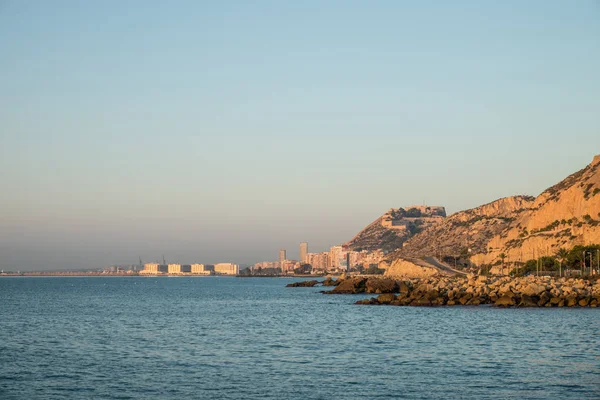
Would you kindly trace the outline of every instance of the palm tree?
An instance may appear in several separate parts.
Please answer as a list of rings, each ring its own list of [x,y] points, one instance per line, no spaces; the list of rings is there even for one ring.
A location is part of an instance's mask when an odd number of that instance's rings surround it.
[[[556,252],[556,256],[558,259],[560,264],[559,265],[559,276],[563,277],[562,276],[562,264],[566,261],[569,254],[569,251],[563,248],[561,248]]]

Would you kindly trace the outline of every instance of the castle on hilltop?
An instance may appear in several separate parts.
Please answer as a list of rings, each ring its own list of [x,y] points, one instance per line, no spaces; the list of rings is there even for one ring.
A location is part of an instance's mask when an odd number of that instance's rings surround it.
[[[405,208],[400,208],[396,209],[392,208],[382,217],[381,222],[382,226],[389,229],[407,230],[411,224],[415,222],[416,219],[423,221],[423,223],[432,222],[437,222],[446,217],[446,212],[444,207],[438,206],[424,206],[413,206]]]

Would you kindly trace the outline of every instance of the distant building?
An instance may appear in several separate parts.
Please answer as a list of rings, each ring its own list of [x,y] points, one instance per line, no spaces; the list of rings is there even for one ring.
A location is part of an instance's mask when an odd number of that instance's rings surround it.
[[[300,263],[302,264],[306,264],[307,262],[308,247],[308,243],[306,242],[301,242],[300,245]]]
[[[307,253],[307,263],[313,267],[313,271],[317,271],[324,272],[329,269],[329,252],[323,252],[321,253]]]
[[[279,252],[279,262],[280,266],[283,266],[285,260],[287,259],[286,254],[286,250],[284,249],[280,249]]]
[[[182,273],[182,266],[179,264],[168,264],[168,273],[171,274],[178,274]]]
[[[285,260],[282,265],[281,268],[281,272],[285,274],[286,273],[293,273],[295,269],[299,268],[301,264],[297,261],[293,260]]]
[[[191,272],[192,274],[205,275],[211,275],[214,269],[209,268],[203,264],[191,264],[190,269],[191,267]]]
[[[214,265],[214,269],[215,273],[219,274],[230,275],[235,275],[239,274],[239,267],[237,264],[227,263],[220,263]]]
[[[264,262],[259,262],[254,264],[251,269],[254,274],[258,274],[273,275],[278,273],[281,269],[279,262],[266,261]]]
[[[340,269],[342,262],[343,259],[345,265],[345,254],[342,246],[334,246],[330,248],[329,257],[330,269],[335,270]]]
[[[164,273],[168,272],[168,267],[167,265],[163,265],[156,263],[148,263],[144,264],[144,269],[139,273],[144,274],[157,274]]]

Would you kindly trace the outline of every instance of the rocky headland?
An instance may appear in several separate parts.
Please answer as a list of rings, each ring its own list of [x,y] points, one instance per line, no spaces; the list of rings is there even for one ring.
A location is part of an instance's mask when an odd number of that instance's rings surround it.
[[[600,300],[600,154],[584,168],[544,191],[538,196],[516,196],[499,199],[484,205],[447,216],[444,207],[419,206],[392,209],[364,229],[344,246],[349,250],[381,250],[386,257],[378,263],[378,269],[385,271],[383,276],[345,276],[335,281],[328,279],[326,285],[335,287],[324,294],[348,294],[371,293],[379,296],[358,301],[358,304],[413,306],[493,305],[503,307],[598,307]],[[308,283],[298,283],[291,286],[314,286],[322,283],[313,281]]]
[[[361,231],[351,240],[343,245],[349,251],[382,251],[384,258],[379,261],[378,268],[384,270],[386,276],[397,279],[412,278],[425,278],[441,274],[451,276],[465,273],[503,275],[520,270],[530,261],[544,261],[546,270],[558,274],[560,262],[568,269],[578,269],[582,263],[589,268],[592,263],[599,271],[600,245],[600,154],[586,166],[536,196],[521,195],[502,198],[474,208],[457,212],[447,216],[444,207],[419,206],[391,209]],[[558,254],[577,248],[582,256],[565,259]],[[550,257],[557,261],[552,265]]]
[[[405,241],[400,248],[387,256],[388,261],[379,268],[384,268],[397,260],[425,259],[434,257],[447,263],[485,269],[494,274],[502,274],[508,268],[513,269],[532,259],[553,256],[562,249],[570,249],[576,246],[587,246],[600,243],[600,154],[584,168],[544,191],[538,196],[515,196],[503,198],[475,208],[458,212],[423,229]]]

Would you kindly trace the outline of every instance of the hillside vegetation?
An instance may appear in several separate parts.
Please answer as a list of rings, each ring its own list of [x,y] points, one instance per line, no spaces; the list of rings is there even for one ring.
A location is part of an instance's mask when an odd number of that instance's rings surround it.
[[[502,263],[523,263],[527,260],[553,256],[560,250],[600,243],[600,154],[589,165],[542,192],[539,196],[515,196],[503,198],[475,208],[458,212],[447,218],[443,207],[422,206],[406,209],[392,209],[359,232],[347,245],[353,250],[370,250],[383,249],[387,254],[387,263],[400,259],[423,259],[430,257],[473,265],[492,266]]]
[[[538,197],[518,196],[504,198],[476,208],[459,212],[445,219],[439,224],[431,226],[407,240],[403,247],[391,254],[389,258],[420,257],[435,256],[439,258],[454,257],[461,257],[479,265],[495,265],[502,261],[513,262],[554,255],[562,248],[570,249],[578,245],[586,245],[600,242],[600,156],[596,156],[591,164],[541,193]]]

